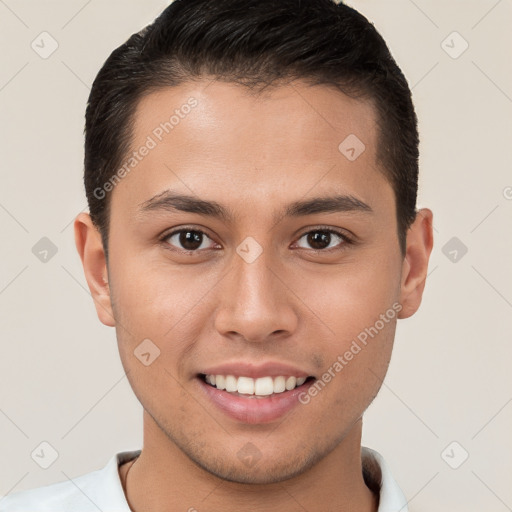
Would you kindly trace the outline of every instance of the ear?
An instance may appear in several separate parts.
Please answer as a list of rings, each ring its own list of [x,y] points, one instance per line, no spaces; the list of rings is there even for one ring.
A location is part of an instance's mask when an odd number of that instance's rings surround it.
[[[403,308],[398,315],[398,318],[407,318],[413,315],[418,309],[420,305],[425,285],[428,267],[429,258],[433,247],[433,214],[431,210],[425,208],[418,211],[415,220],[411,225],[407,233],[406,253],[403,261],[400,298],[400,302]]]
[[[108,283],[108,271],[105,254],[101,238],[101,234],[93,223],[88,213],[80,213],[76,218],[74,222],[75,244],[83,265],[85,277],[94,302],[99,320],[104,324],[111,327],[115,326],[115,322],[111,302],[110,289]]]

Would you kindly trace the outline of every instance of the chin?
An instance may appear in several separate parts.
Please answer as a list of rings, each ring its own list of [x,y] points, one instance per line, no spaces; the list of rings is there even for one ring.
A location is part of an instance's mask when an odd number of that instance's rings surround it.
[[[188,457],[194,461],[201,468],[217,478],[234,483],[259,485],[278,483],[286,481],[303,473],[309,469],[322,458],[322,454],[311,456],[305,453],[298,456],[290,457],[284,454],[274,455],[269,461],[269,457],[262,453],[260,460],[242,462],[235,453],[232,457],[218,458],[212,459],[210,453],[208,458],[197,457],[197,454],[188,453]]]

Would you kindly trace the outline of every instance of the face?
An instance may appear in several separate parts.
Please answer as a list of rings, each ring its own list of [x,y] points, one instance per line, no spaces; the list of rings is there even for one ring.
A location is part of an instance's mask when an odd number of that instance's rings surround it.
[[[108,301],[97,311],[105,324],[115,325],[121,358],[131,385],[145,411],[145,429],[179,449],[200,467],[227,480],[256,483],[277,482],[305,471],[344,443],[377,393],[390,361],[397,317],[404,316],[404,268],[411,269],[399,250],[393,190],[376,163],[376,118],[371,104],[351,99],[325,86],[309,87],[298,82],[255,96],[235,84],[206,81],[153,92],[141,101],[136,111],[132,148],[137,153],[112,191],[108,267]]]

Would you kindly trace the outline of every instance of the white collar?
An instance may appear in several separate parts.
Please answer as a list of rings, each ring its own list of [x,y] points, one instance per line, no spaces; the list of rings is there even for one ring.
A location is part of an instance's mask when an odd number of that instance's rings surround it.
[[[68,512],[96,512],[100,510],[104,512],[131,512],[124,493],[119,473],[119,466],[131,460],[140,454],[142,450],[121,451],[112,456],[108,462],[103,468],[66,481],[10,494],[0,499],[0,512]],[[363,466],[367,472],[366,477],[375,482],[380,491],[380,498],[378,512],[408,512],[407,502],[382,456],[376,451],[366,447],[361,447],[361,453]]]
[[[392,475],[389,467],[380,453],[370,448],[362,446],[361,449],[362,464],[371,474],[371,478],[380,485],[380,495],[378,512],[408,512],[407,501],[396,481]]]

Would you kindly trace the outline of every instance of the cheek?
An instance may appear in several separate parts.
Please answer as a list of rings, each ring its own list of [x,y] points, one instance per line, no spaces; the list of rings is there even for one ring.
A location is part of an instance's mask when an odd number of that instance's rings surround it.
[[[353,401],[361,404],[371,401],[377,392],[384,377],[391,357],[397,317],[401,306],[398,301],[399,295],[399,270],[397,264],[389,264],[390,258],[368,265],[360,264],[355,262],[321,277],[317,276],[313,279],[302,276],[298,284],[297,294],[305,298],[305,304],[316,314],[311,319],[311,313],[304,310],[310,319],[307,323],[308,338],[316,339],[315,351],[322,355],[323,363],[323,380],[335,394],[326,393],[324,398],[345,403]]]
[[[140,257],[124,261],[111,266],[116,269],[111,277],[115,308],[119,319],[132,325],[135,330],[140,332],[145,329],[160,338],[171,329],[178,319],[184,317],[197,300],[202,288],[202,280],[196,280],[190,283],[190,270],[188,273],[176,268],[170,268],[169,264],[144,260]]]
[[[311,403],[312,408],[321,411],[329,410],[329,417],[325,416],[326,429],[334,425],[352,425],[364,412],[378,393],[387,371],[392,352],[397,313],[391,308],[384,315],[385,320],[366,311],[355,310],[353,315],[350,310],[340,312],[337,323],[331,323],[336,333],[336,337],[320,339],[316,350],[322,353],[324,365],[316,383],[311,387],[303,398],[303,403]]]
[[[393,307],[398,308],[400,269],[398,263],[384,256],[376,257],[369,263],[352,259],[345,264],[331,267],[313,275],[303,272],[298,279],[294,278],[293,287],[297,294],[304,302],[305,306],[315,313],[316,318],[315,322],[321,326],[323,334],[342,344],[355,337],[366,328],[373,326],[380,316],[388,311],[388,319],[396,319],[396,312]]]
[[[192,273],[189,266],[187,271],[176,269],[170,269],[168,264],[157,263],[151,264],[135,259],[111,266],[117,270],[110,277],[117,336],[119,348],[124,365],[138,373],[141,369],[141,363],[135,355],[148,350],[152,359],[156,353],[155,368],[162,365],[177,378],[183,379],[188,369],[181,364],[200,336],[205,322],[197,322],[205,313],[202,299],[216,282],[208,278],[191,278]]]

